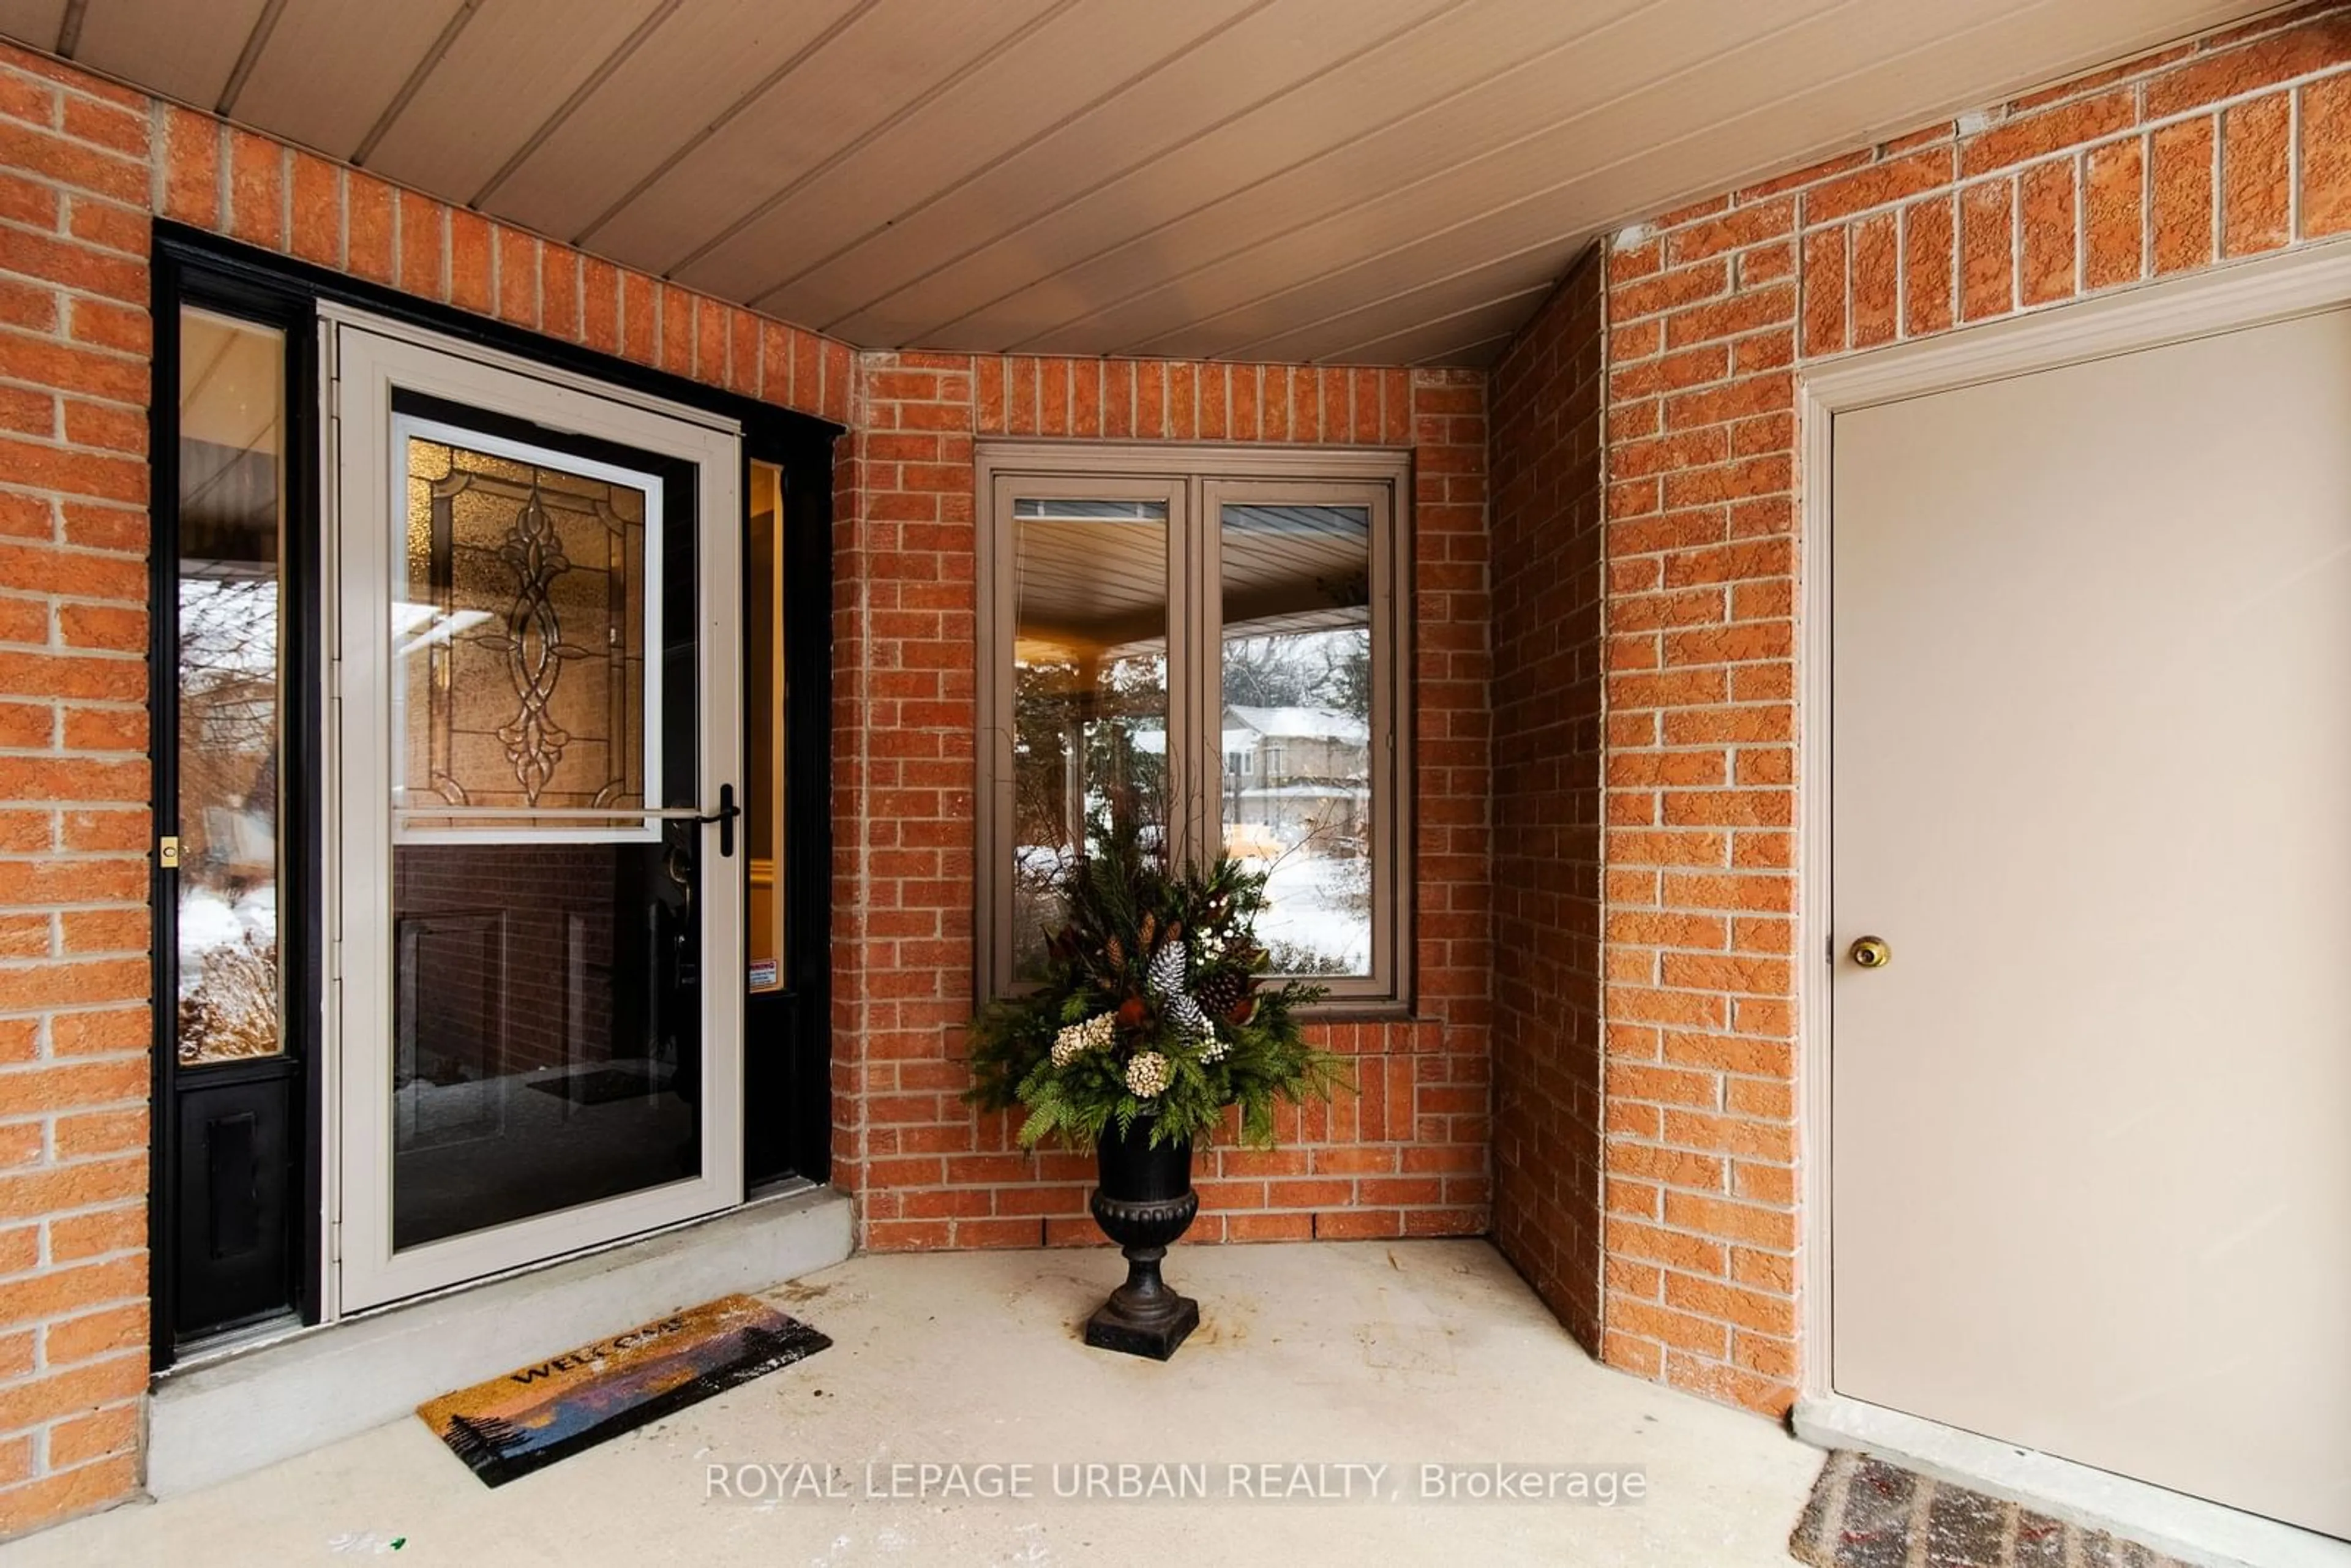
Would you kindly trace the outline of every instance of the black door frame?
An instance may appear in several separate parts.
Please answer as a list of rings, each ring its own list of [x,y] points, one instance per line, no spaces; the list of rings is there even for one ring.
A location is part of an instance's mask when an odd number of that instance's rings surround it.
[[[316,1069],[325,1010],[321,834],[320,507],[318,306],[329,300],[738,421],[744,429],[744,495],[753,460],[778,466],[784,477],[787,655],[791,672],[786,761],[789,984],[759,1029],[747,1011],[744,1127],[747,1187],[789,1174],[820,1183],[829,1178],[831,1138],[831,754],[832,446],[842,426],[171,223],[156,222],[152,271],[154,382],[150,412],[151,496],[150,744],[154,836],[176,828],[179,312],[188,305],[281,329],[287,338],[286,490],[281,768],[287,770],[278,908],[288,1036],[283,1058],[180,1070],[176,1061],[176,905],[174,873],[152,870],[153,1071],[150,1222],[152,1365],[170,1366],[186,1342],[178,1325],[193,1255],[180,1162],[190,1154],[178,1122],[189,1095],[276,1092],[285,1107],[283,1162],[262,1178],[278,1182],[286,1305],[248,1321],[319,1321],[325,1267],[323,1074]],[[782,1116],[758,1117],[753,1085],[788,1107]]]
[[[183,1069],[177,1063],[177,873],[150,856],[153,960],[151,1226],[152,1333],[159,1367],[183,1340],[184,1312],[213,1318],[187,1298],[199,1293],[183,1271],[200,1251],[202,1214],[178,1198],[193,1178],[183,1160],[203,1158],[188,1134],[211,1107],[253,1115],[262,1132],[253,1192],[259,1269],[277,1274],[280,1300],[263,1310],[205,1322],[189,1333],[227,1332],[291,1312],[316,1322],[322,1277],[319,1228],[300,1223],[322,1207],[315,1021],[323,1015],[324,977],[317,910],[322,867],[317,791],[280,788],[279,964],[287,1030],[281,1056]],[[187,305],[281,330],[286,401],[279,435],[285,461],[281,542],[279,774],[288,782],[321,774],[319,727],[289,720],[317,710],[319,698],[317,372],[312,301],[273,278],[225,273],[159,245],[154,260],[154,389],[151,405],[150,752],[154,838],[178,832],[179,749],[178,617],[180,309]]]

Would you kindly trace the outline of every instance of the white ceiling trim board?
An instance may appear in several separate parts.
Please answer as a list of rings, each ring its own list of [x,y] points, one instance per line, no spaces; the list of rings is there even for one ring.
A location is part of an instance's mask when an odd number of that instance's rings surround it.
[[[860,0],[746,92],[701,130],[687,139],[572,237],[571,243],[584,247],[601,230],[684,161],[823,50],[882,3],[878,0]]]
[[[1030,350],[1071,327],[1097,319],[1142,298],[1177,287],[1186,280],[1286,238],[1421,188],[1453,183],[1461,171],[1544,137],[1559,133],[1613,107],[1669,85],[1680,77],[1733,58],[1740,52],[1858,2],[1839,0],[1826,8],[1794,18],[1747,42],[1711,53],[1680,70],[1635,85],[1598,103],[1541,124],[1443,167],[1353,203],[1308,215],[1283,228],[1257,235],[1219,254],[1025,339],[1019,347]],[[1222,196],[1218,202],[1234,199],[1265,184],[1343,153],[1376,137],[1405,129],[1422,117],[1442,111],[1473,89],[1465,89],[1415,110]],[[1474,88],[1482,89],[1505,77],[1532,68],[1570,45],[1564,44],[1481,79]],[[1199,218],[1208,209],[1203,207],[1169,221],[1163,228]],[[1119,350],[1147,353],[1154,337]],[[1612,19],[1609,27],[1632,20],[1655,6]],[[1603,28],[1572,41],[1573,47],[1586,46]],[[1090,264],[1096,257],[1078,263],[1040,281]],[[1186,325],[1203,325],[1228,312],[1199,319]],[[1257,300],[1231,306],[1230,310],[1246,309]],[[1180,327],[1157,336],[1172,336]]]
[[[1167,351],[1162,345],[1247,311],[1259,309],[1286,298],[1320,291],[1334,281],[1481,225],[1499,223],[1538,207],[1561,204],[1558,199],[1614,172],[1708,136],[1720,135],[1742,122],[1782,109],[1787,103],[1830,92],[1848,80],[1897,65],[1931,49],[1948,47],[1952,38],[1987,30],[2021,13],[2039,9],[2053,0],[2027,1],[1928,45],[1920,45],[1835,76],[1802,93],[1787,95],[1665,141],[1655,141],[1556,183],[1541,188],[1434,229],[1413,229],[1405,239],[1384,249],[1353,256],[1351,259],[1235,304],[1193,316],[1180,326],[1119,348],[1116,352],[1147,354]],[[1513,243],[1493,258],[1503,260],[1578,244],[1646,214],[1714,193],[1712,189],[1682,193],[1630,212],[1612,211],[1609,216],[1566,232],[1548,231],[1531,240]],[[1416,294],[1486,263],[1481,262],[1425,281],[1418,281],[1338,308],[1323,320]],[[1442,177],[1431,176],[1315,223],[1337,221],[1365,206],[1395,199],[1441,182]],[[1833,152],[1854,142],[1841,141],[1805,150],[1794,162],[1798,168],[1814,153]],[[1288,335],[1288,329],[1217,349],[1217,355],[1241,352],[1249,343]],[[1680,78],[1678,74],[1643,87],[1641,94],[1667,89]],[[1470,160],[1471,163],[1508,153],[1528,138]],[[1253,242],[1251,248],[1271,244],[1288,235],[1276,235]],[[1777,30],[1750,47],[1760,47],[1782,34]],[[1581,114],[1555,130],[1591,116]],[[1932,110],[1919,118],[1923,121],[1935,118]],[[1635,95],[1611,101],[1618,104]]]
[[[459,6],[348,161],[355,167],[364,166],[379,143],[392,129],[479,10],[485,0],[461,0]]]
[[[685,0],[663,0],[648,16],[485,182],[468,204],[481,208],[512,175],[571,119],[680,7]]]
[[[872,239],[956,193],[1113,102],[1276,4],[1280,0],[1257,0],[1203,33],[1181,47],[1127,78],[1088,102],[896,214],[887,223],[864,231],[778,282],[761,290],[755,298],[765,299],[784,293],[794,285],[851,254]]]
[[[214,107],[214,112],[225,117],[232,114],[238,98],[256,65],[286,7],[287,0],[266,0],[264,9],[256,21]]]
[[[1109,173],[1066,198],[1060,205],[1070,207],[1130,177],[1151,165],[1263,108],[1294,93],[1373,53],[1388,47],[1470,4],[1473,0],[1447,0],[1446,4],[1272,94],[1265,95],[1224,116],[1177,142]],[[978,243],[851,310],[839,313],[821,330],[862,314],[981,253],[1015,242],[1020,234],[1044,219],[1040,216]],[[940,324],[935,332],[960,323],[1011,295],[1008,294]]]
[[[2059,140],[2145,135],[2144,106],[2114,74],[2054,105],[2044,90],[2102,67],[2199,75],[2198,98],[2225,90],[2236,67],[2245,92],[2181,111],[2228,123],[2217,161],[2239,159],[2237,105],[2255,96],[2291,129],[2305,85],[2351,76],[2341,10],[2283,0],[0,0],[0,37],[424,194],[662,279],[875,350],[1388,364],[1483,361],[1530,318],[1585,244],[1635,221],[1927,130],[1947,157],[1953,119],[1973,138],[2029,93]],[[1782,202],[1741,243],[1776,244]]]
[[[1016,47],[1082,1],[1053,0],[1052,4],[991,45],[819,162],[793,177],[787,184],[738,217],[664,269],[664,277],[682,272],[765,216],[783,206],[799,192]]]

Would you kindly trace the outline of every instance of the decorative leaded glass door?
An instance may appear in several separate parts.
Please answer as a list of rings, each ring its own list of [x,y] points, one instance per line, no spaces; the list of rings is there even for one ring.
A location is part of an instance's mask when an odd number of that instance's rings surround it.
[[[712,421],[349,323],[332,327],[335,379],[342,940],[337,946],[342,1155],[337,1242],[340,1311],[355,1310],[715,1210],[739,1200],[743,899],[734,810],[739,745],[739,436]]]

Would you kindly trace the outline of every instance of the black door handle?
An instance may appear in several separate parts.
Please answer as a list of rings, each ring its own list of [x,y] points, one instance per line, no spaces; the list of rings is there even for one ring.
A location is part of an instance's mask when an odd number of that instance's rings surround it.
[[[720,830],[720,852],[723,858],[731,858],[735,852],[735,823],[742,813],[735,800],[735,789],[731,784],[721,784],[719,790],[719,804],[716,812],[697,816],[695,820],[701,823],[717,822]]]

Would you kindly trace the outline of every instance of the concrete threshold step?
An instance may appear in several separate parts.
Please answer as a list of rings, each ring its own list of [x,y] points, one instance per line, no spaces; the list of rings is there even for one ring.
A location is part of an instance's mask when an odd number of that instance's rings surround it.
[[[723,1294],[763,1290],[847,1259],[853,1249],[852,1203],[829,1187],[805,1187],[758,1199],[704,1221],[485,1283],[196,1360],[160,1376],[150,1396],[147,1492],[161,1499],[214,1484],[398,1419],[426,1399]]]

